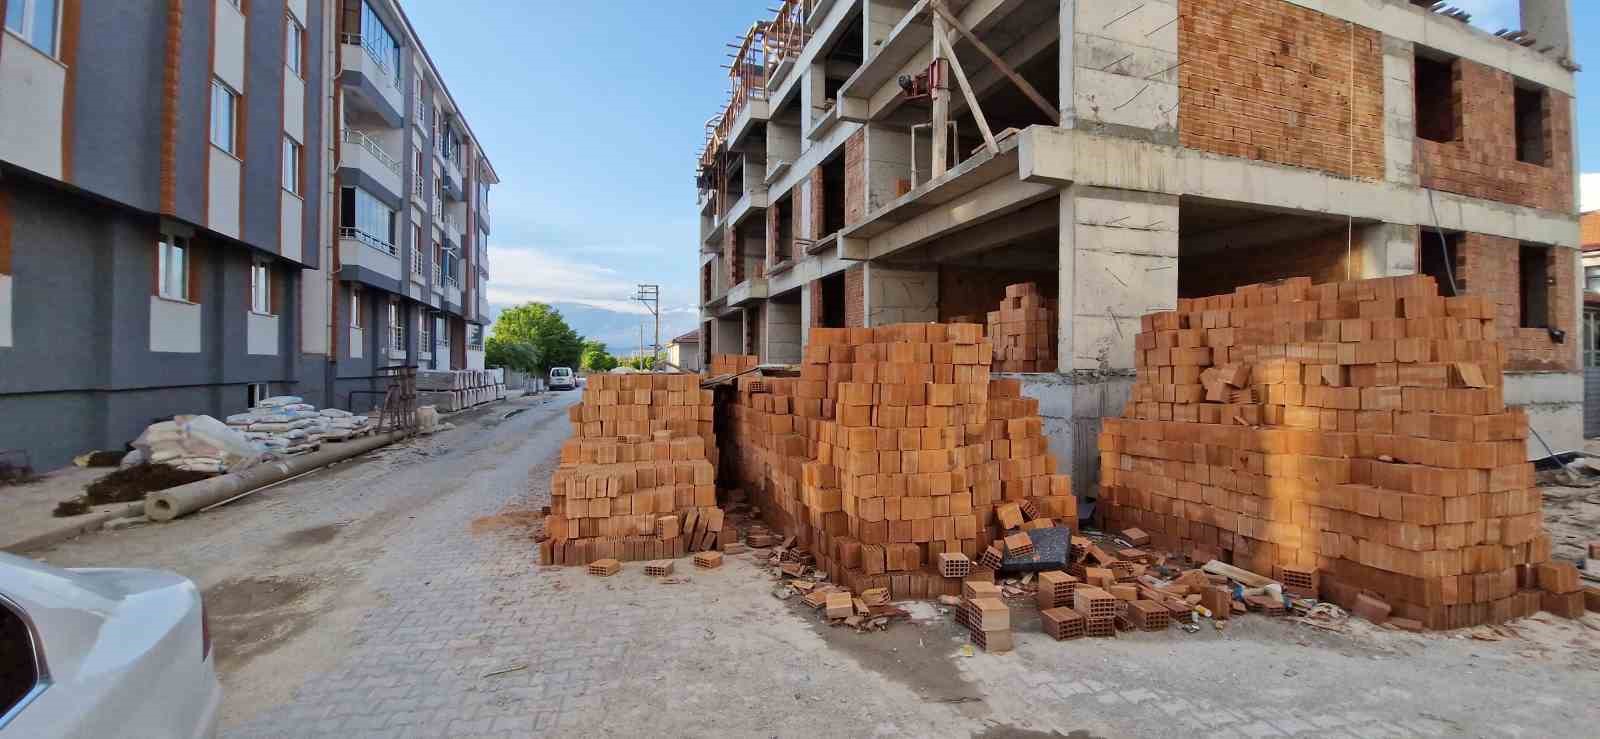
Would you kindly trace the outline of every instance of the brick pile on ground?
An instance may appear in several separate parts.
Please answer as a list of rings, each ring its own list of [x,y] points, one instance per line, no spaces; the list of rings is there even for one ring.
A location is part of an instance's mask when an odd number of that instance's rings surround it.
[[[715,483],[717,454],[712,426],[712,394],[699,388],[700,376],[691,374],[594,375],[587,380],[582,401],[569,410],[574,437],[563,444],[558,468],[551,480],[551,510],[544,527],[549,538],[540,544],[541,563],[585,565],[605,558],[626,562],[681,557],[688,552],[719,549],[733,533],[723,526],[723,511],[718,506]]]
[[[1582,612],[1582,595],[1570,565],[1549,565],[1551,541],[1542,531],[1541,496],[1525,457],[1526,417],[1520,409],[1506,407],[1502,394],[1503,346],[1496,335],[1492,306],[1482,296],[1440,297],[1433,277],[1409,276],[1314,285],[1306,278],[1240,288],[1228,295],[1180,300],[1177,310],[1146,315],[1136,342],[1137,380],[1122,419],[1107,419],[1100,439],[1103,502],[1108,528],[1138,527],[1158,546],[1204,562],[1216,557],[1380,621],[1391,617],[1406,626],[1442,629],[1503,622],[1544,608],[1569,615]]]
[[[999,372],[1051,372],[1057,369],[1056,346],[1057,314],[1055,301],[1041,295],[1035,282],[1008,285],[998,310],[987,312],[987,334],[993,345],[993,370]]]
[[[1056,459],[1048,453],[1036,400],[1022,397],[1017,380],[990,379],[991,350],[977,324],[902,324],[872,328],[812,328],[798,377],[745,376],[738,380],[728,432],[728,472],[749,491],[768,522],[806,548],[829,580],[857,592],[886,587],[897,600],[959,593],[961,579],[943,576],[937,564],[940,553],[961,553],[974,560],[1008,531],[996,520],[997,505],[1026,502],[1028,510],[1070,529],[1076,523],[1076,504],[1067,475],[1057,473]]]

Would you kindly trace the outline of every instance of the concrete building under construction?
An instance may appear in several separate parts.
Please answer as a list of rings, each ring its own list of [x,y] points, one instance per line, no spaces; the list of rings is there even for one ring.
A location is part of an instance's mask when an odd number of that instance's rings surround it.
[[[1583,386],[1577,336],[1583,293],[1576,197],[1574,77],[1568,0],[1521,0],[1521,27],[1491,34],[1449,7],[1407,0],[789,0],[732,44],[731,100],[710,122],[699,161],[701,352],[756,354],[767,362],[798,362],[809,329],[981,317],[1001,302],[1007,285],[1031,281],[1055,304],[1053,371],[1021,374],[1027,394],[1040,397],[1052,445],[1082,491],[1093,485],[1099,418],[1121,414],[1134,374],[1134,339],[1141,314],[1174,308],[1178,298],[1223,293],[1241,285],[1303,275],[1319,282],[1418,273],[1434,275],[1446,293],[1491,296],[1508,349],[1506,401],[1526,406],[1532,426],[1556,451],[1581,447]],[[1546,455],[1542,442],[1530,438],[1529,458]]]

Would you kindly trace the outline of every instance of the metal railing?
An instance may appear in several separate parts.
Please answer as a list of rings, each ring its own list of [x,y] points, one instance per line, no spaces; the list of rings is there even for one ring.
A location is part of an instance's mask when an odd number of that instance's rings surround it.
[[[394,325],[390,327],[390,349],[397,351],[405,351],[405,327],[402,325]]]
[[[414,196],[420,199],[426,199],[425,193],[424,178],[420,173],[414,174],[413,185],[413,192]]]
[[[382,51],[366,41],[364,35],[357,33],[341,33],[341,39],[344,43],[360,46],[374,63],[390,78],[392,84],[398,89],[401,84],[398,71],[392,67],[390,60],[384,58]]]
[[[391,256],[397,256],[397,250],[395,245],[377,237],[371,235],[356,227],[340,227],[341,238],[353,239]]]
[[[344,138],[344,143],[359,145],[393,173],[399,175],[401,171],[401,162],[386,152],[376,140],[361,130],[352,128],[346,128]]]
[[[442,224],[447,232],[452,231],[458,235],[462,233],[462,229],[459,219],[453,214],[446,212],[442,218]]]

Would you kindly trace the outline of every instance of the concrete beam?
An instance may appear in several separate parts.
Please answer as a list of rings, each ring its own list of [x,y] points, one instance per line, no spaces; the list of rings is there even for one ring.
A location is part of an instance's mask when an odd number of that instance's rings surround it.
[[[1019,134],[1018,158],[1019,174],[1024,181],[1062,186],[1074,183],[1111,188],[1202,197],[1248,205],[1351,217],[1363,220],[1434,227],[1431,211],[1437,211],[1438,226],[1446,230],[1473,232],[1577,249],[1580,238],[1576,216],[1433,191],[1431,208],[1427,189],[1397,183],[1350,180],[1303,168],[1280,165],[1056,127],[1034,126]]]
[[[943,239],[928,250],[927,257],[931,262],[942,263],[953,262],[1015,242],[1052,233],[1059,227],[1058,211],[1050,202],[1042,202],[1022,209],[1011,217],[985,223],[957,233]]]

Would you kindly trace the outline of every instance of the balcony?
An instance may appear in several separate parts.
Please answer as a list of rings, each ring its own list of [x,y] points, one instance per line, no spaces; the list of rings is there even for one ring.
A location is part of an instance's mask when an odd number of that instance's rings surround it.
[[[459,246],[463,243],[462,238],[463,233],[460,221],[453,213],[447,213],[443,216],[442,223],[446,239],[450,243]]]
[[[412,197],[418,205],[426,205],[428,200],[425,192],[424,177],[419,173],[413,175]]]
[[[394,200],[399,200],[403,192],[400,161],[385,151],[374,137],[358,129],[347,128],[343,137],[344,144],[340,150],[340,167],[352,171],[342,174],[348,183],[353,178],[361,180],[359,184],[367,185],[375,184],[391,195]]]
[[[341,227],[340,232],[340,275],[342,279],[363,283],[395,293],[400,293],[403,274],[397,248],[393,244],[353,227]]]
[[[441,173],[444,194],[448,200],[455,202],[464,202],[466,198],[465,192],[462,185],[463,181],[458,167],[454,166],[454,160],[448,160]]]
[[[488,208],[483,204],[479,202],[476,212],[476,217],[480,231],[486,236],[491,233],[491,226]]]
[[[401,84],[398,71],[374,49],[363,43],[360,34],[343,34],[341,48],[341,68],[340,81],[349,93],[346,97],[347,103],[358,110],[378,116],[392,128],[401,128],[404,122],[403,110],[404,98],[399,88]]]
[[[444,284],[444,293],[445,311],[460,316],[462,313],[462,290],[454,277],[450,276],[446,276]]]
[[[443,208],[443,204],[439,195],[436,192],[431,199],[431,212],[434,223],[442,228]]]

